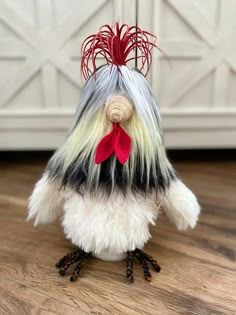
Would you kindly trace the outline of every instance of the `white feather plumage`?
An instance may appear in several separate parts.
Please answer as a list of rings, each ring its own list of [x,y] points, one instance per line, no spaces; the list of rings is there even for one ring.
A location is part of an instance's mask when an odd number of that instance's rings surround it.
[[[62,214],[63,210],[64,195],[59,188],[59,184],[55,181],[50,181],[46,172],[42,177],[37,183],[29,200],[29,211],[27,220],[34,219],[34,225],[50,223],[54,221]]]
[[[194,194],[179,180],[172,181],[170,186],[165,195],[160,196],[157,201],[154,194],[146,198],[140,195],[134,196],[130,191],[125,198],[120,194],[113,193],[106,201],[102,196],[91,197],[86,193],[82,196],[69,189],[63,190],[59,190],[59,185],[55,182],[50,182],[46,173],[36,185],[32,195],[30,198],[28,219],[34,219],[35,225],[43,223],[52,223],[58,216],[62,215],[62,223],[66,237],[72,241],[72,243],[78,246],[87,252],[91,252],[96,256],[106,260],[116,260],[123,257],[123,253],[136,248],[142,248],[151,236],[149,232],[149,224],[155,225],[155,221],[157,217],[160,206],[162,206],[166,214],[179,230],[184,230],[189,227],[193,228],[196,224],[200,211],[200,207]]]
[[[200,207],[196,198],[194,194],[184,185],[182,181],[176,180],[171,182],[169,189],[166,192],[162,205],[165,212],[168,217],[176,226],[178,230],[185,230],[189,227],[194,228],[197,222],[200,211]]]
[[[82,248],[87,252],[98,254],[107,250],[112,254],[120,254],[136,248],[142,248],[150,237],[149,228],[149,224],[154,225],[158,210],[158,206],[154,197],[145,198],[140,195],[134,197],[130,192],[125,198],[120,194],[113,193],[107,200],[97,198],[93,198],[86,194],[83,197],[71,191],[67,196],[64,207],[65,211],[62,222],[65,234],[67,238],[71,239],[72,243]]]

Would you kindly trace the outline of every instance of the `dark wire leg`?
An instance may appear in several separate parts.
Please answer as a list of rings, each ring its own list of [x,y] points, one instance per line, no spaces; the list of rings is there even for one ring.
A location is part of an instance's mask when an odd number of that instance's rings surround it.
[[[156,272],[160,272],[161,269],[159,264],[158,264],[156,260],[153,259],[153,257],[143,252],[143,256],[145,257],[147,261],[151,263],[152,266]]]
[[[129,251],[127,253],[127,275],[128,283],[132,283],[134,282],[133,273],[133,252]]]
[[[79,251],[72,252],[68,254],[63,257],[55,264],[57,268],[59,268],[63,267],[66,263],[68,261],[73,257],[79,253],[80,253],[81,250],[77,250]]]
[[[59,273],[62,277],[63,276],[65,275],[68,268],[73,264],[79,260],[82,253],[82,251],[78,251],[78,252],[73,254],[70,258],[71,259],[66,260],[63,266],[60,268]]]
[[[149,282],[151,281],[151,273],[150,273],[148,265],[144,256],[142,253],[142,251],[135,251],[135,256],[138,260],[142,266],[143,271],[145,280]]]
[[[59,269],[59,273],[62,277],[63,276],[67,273],[66,272],[71,265],[77,262],[78,262],[78,264],[72,277],[71,276],[71,281],[75,281],[76,280],[79,273],[82,269],[84,265],[85,262],[91,254],[89,253],[87,253],[81,249],[80,249],[76,251],[68,254],[60,259],[56,265],[57,268],[61,268]]]
[[[83,251],[82,252],[82,253],[79,258],[78,263],[78,264],[75,269],[72,276],[70,277],[70,281],[74,282],[75,281],[76,281],[79,275],[83,268],[85,263],[89,257],[90,257],[91,253],[87,253]]]
[[[129,283],[133,282],[134,281],[133,274],[133,261],[135,257],[142,267],[145,280],[149,282],[150,282],[152,277],[150,272],[149,269],[148,263],[150,263],[156,272],[158,272],[160,271],[160,267],[154,259],[149,255],[145,253],[141,250],[137,248],[135,250],[127,252],[127,278]]]

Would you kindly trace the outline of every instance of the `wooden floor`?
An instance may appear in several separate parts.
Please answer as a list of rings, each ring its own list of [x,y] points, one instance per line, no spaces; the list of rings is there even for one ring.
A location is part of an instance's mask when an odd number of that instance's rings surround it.
[[[184,233],[178,233],[162,214],[156,225],[152,230],[153,237],[145,249],[157,259],[163,269],[160,274],[153,273],[153,280],[151,284],[145,282],[139,265],[135,265],[135,283],[131,285],[126,284],[125,271],[125,262],[105,262],[92,258],[87,264],[78,282],[74,283],[69,282],[69,278],[59,276],[54,265],[57,260],[66,253],[74,249],[68,240],[65,240],[59,223],[51,225],[34,228],[32,222],[25,222],[26,215],[27,199],[35,182],[39,177],[47,160],[29,159],[15,163],[14,158],[9,162],[0,161],[0,314],[64,314],[68,315],[73,314],[192,314],[205,315],[236,314],[236,162],[232,161],[225,162],[203,161],[199,162],[189,161],[174,163],[181,177],[198,196],[203,209],[198,226],[195,230]]]

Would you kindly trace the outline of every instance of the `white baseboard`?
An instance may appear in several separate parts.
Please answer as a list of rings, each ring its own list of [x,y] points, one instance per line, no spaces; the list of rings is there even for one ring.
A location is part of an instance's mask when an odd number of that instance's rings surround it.
[[[163,111],[162,115],[164,126],[165,143],[167,148],[183,149],[186,148],[236,148],[236,110],[229,111],[215,110],[213,111],[178,112],[168,111]],[[0,112],[0,150],[43,150],[54,149],[61,145],[66,138],[68,131],[72,126],[74,119],[74,113],[66,111],[58,113],[54,112],[11,112]]]

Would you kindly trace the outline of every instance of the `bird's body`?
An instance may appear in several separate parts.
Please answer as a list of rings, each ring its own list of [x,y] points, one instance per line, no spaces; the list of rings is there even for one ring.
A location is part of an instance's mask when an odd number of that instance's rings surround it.
[[[148,255],[140,251],[151,236],[149,230],[150,224],[154,225],[157,218],[159,209],[162,208],[171,221],[181,230],[195,226],[200,210],[198,203],[194,195],[182,182],[178,177],[168,159],[164,148],[160,115],[149,85],[142,73],[125,65],[125,59],[127,55],[125,48],[130,43],[127,39],[129,36],[131,45],[135,44],[134,38],[139,34],[144,37],[138,47],[143,47],[143,63],[149,63],[150,51],[153,46],[148,40],[149,33],[138,30],[132,33],[133,27],[129,28],[126,24],[120,28],[116,25],[118,35],[115,35],[110,27],[96,35],[94,40],[89,37],[88,42],[91,47],[85,44],[85,51],[83,60],[90,56],[95,56],[94,49],[101,44],[102,56],[111,50],[112,57],[116,64],[108,64],[96,69],[95,74],[90,77],[83,88],[76,116],[76,121],[66,142],[54,153],[47,166],[43,177],[37,184],[30,199],[29,210],[29,219],[35,219],[35,224],[44,223],[50,223],[60,216],[66,237],[83,251],[63,258],[58,264],[63,275],[71,262],[78,261],[80,266],[88,258],[88,254],[92,254],[99,258],[107,260],[116,260],[124,258],[128,254],[127,267],[132,269],[131,256],[138,258],[144,269],[146,279],[151,278],[147,268],[147,261],[151,262],[156,271],[160,270],[156,262]],[[116,44],[125,51],[119,53],[110,46]],[[123,39],[119,39],[124,28],[128,28]],[[78,276],[75,272],[73,280]],[[87,72],[87,62],[84,66]],[[111,32],[111,44],[109,41]]]
[[[178,179],[173,181],[170,186],[169,191],[164,194],[157,195],[153,193],[146,196],[140,193],[133,194],[130,190],[125,196],[120,192],[113,193],[109,196],[104,196],[102,192],[95,195],[91,195],[85,192],[80,194],[76,193],[72,188],[61,189],[58,182],[51,183],[47,172],[37,184],[31,199],[30,207],[31,207],[30,217],[34,217],[36,225],[42,223],[50,223],[60,216],[65,235],[75,245],[103,260],[119,260],[125,258],[127,251],[132,251],[136,248],[142,249],[151,236],[149,231],[150,225],[155,225],[161,207],[169,217],[177,226],[179,230],[184,230],[189,226],[194,228],[200,210],[196,198],[188,188]],[[37,212],[38,204],[40,204],[42,211]]]
[[[101,257],[105,252],[112,257],[112,255],[118,256],[136,248],[142,249],[144,245],[150,237],[149,228],[149,224],[154,224],[157,213],[157,206],[154,199],[149,198],[145,200],[141,195],[133,196],[132,193],[127,194],[126,198],[120,194],[112,194],[106,201],[97,197],[90,197],[88,193],[83,197],[73,193],[69,197],[64,206],[65,210],[62,222],[66,236],[75,244],[86,251]]]
[[[37,200],[40,200],[40,196],[51,195],[45,201],[41,200],[44,210],[48,209],[49,199],[60,201],[60,213],[62,225],[67,238],[71,240],[73,244],[98,257],[103,259],[114,260],[124,257],[127,251],[137,248],[142,249],[151,236],[149,232],[149,223],[154,225],[158,213],[159,205],[154,195],[145,197],[140,194],[135,195],[130,191],[125,197],[120,193],[115,193],[108,197],[104,201],[104,196],[91,196],[87,193],[80,195],[69,189],[59,191],[54,183],[54,190],[52,193],[46,174],[43,179],[39,183],[36,192],[38,196]],[[35,223],[42,223],[41,219],[39,216]],[[52,219],[48,215],[48,223]]]

